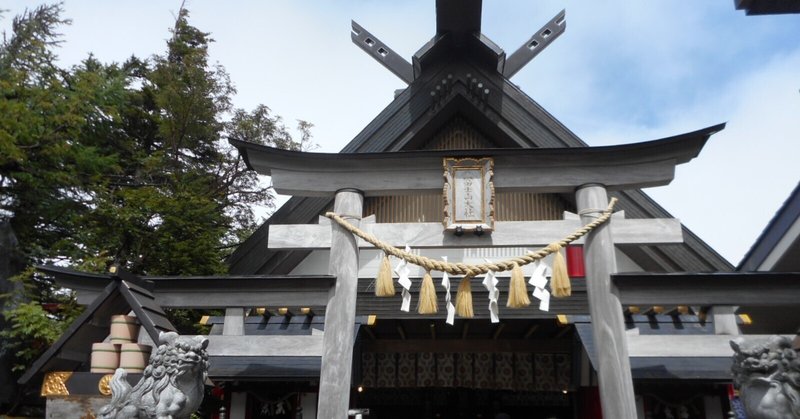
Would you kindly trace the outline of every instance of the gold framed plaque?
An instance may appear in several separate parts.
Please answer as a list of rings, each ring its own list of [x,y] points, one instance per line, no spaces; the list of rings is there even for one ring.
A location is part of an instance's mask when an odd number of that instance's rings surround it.
[[[494,202],[493,169],[493,158],[465,158],[461,159],[447,158],[443,159],[444,173],[443,205],[444,211],[444,218],[443,223],[447,231],[460,231],[491,232],[494,225]]]

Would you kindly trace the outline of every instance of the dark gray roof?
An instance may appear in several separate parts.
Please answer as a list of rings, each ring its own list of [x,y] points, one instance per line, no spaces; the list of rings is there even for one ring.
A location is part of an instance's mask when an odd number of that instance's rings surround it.
[[[754,271],[758,270],[770,254],[776,250],[776,246],[784,237],[792,226],[800,217],[800,182],[794,189],[740,262],[736,269],[740,271]],[[800,271],[800,258],[796,257],[800,254],[800,240],[795,239],[782,255],[778,255],[779,260],[771,270],[782,271]]]
[[[634,357],[630,359],[632,377],[637,380],[665,380],[669,379],[690,380],[730,381],[732,377],[730,370],[732,361],[730,357],[684,357],[680,358],[666,357]]]
[[[800,13],[800,0],[734,0],[735,2],[736,9],[741,10],[745,10],[747,15],[785,14],[794,13]]]
[[[731,377],[731,358],[715,356],[705,357],[649,357],[631,356],[630,361],[632,377],[637,380],[662,380],[671,379],[729,381]],[[669,316],[634,316],[636,319],[628,318],[628,328],[638,327],[641,334],[700,335],[714,335],[713,326],[709,323],[701,322],[694,316],[682,316],[673,318]],[[576,322],[575,327],[591,363],[596,367],[598,361],[596,353],[596,347],[590,322]]]
[[[796,306],[800,300],[800,273],[782,272],[732,272],[710,273],[625,273],[612,275],[612,282],[622,305],[659,305],[734,306],[749,305],[790,307]]]
[[[252,380],[263,381],[296,381],[319,380],[321,367],[321,357],[313,356],[269,356],[261,357],[239,356],[210,356],[209,378],[215,381],[248,381]]]
[[[498,71],[498,62],[505,53],[492,50],[488,41],[458,43],[448,36],[440,34],[418,52],[415,59],[415,80],[342,149],[343,153],[387,152],[418,149],[454,117],[461,116],[500,148],[567,147],[587,147],[584,142]],[[307,255],[308,251],[287,251],[275,252],[267,250],[268,224],[298,224],[315,223],[318,215],[332,205],[331,199],[293,197],[279,209],[247,240],[229,257],[230,272],[236,274],[286,274]],[[684,228],[685,243],[681,245],[641,246],[622,249],[636,262],[645,269],[658,272],[707,272],[732,270],[732,265],[689,230]],[[671,218],[670,214],[639,189],[615,193],[620,199],[617,209],[625,210],[628,218]],[[449,80],[446,94],[431,95],[444,80]],[[486,96],[475,90],[478,83],[489,92]],[[459,26],[469,27],[470,22],[460,22]]]
[[[216,381],[299,381],[318,380],[320,375],[321,356],[211,356],[210,358],[209,378]],[[295,336],[310,335],[316,332],[324,331],[324,316],[316,315],[296,315],[292,316],[272,315],[265,316],[256,315],[245,317],[244,336]],[[354,326],[355,330],[354,337],[358,338],[359,328],[369,320],[364,316],[357,316]],[[222,325],[225,317],[217,316],[208,318],[207,324],[213,325]],[[212,327],[212,334],[221,334],[221,328]]]
[[[786,334],[797,333],[800,315],[800,273],[792,272],[725,272],[723,273],[636,273],[618,274],[611,276],[622,306],[635,305],[649,306],[654,305],[667,307],[677,305],[716,306],[737,306],[737,313],[749,315],[752,323],[740,325],[745,334]]]
[[[67,329],[58,340],[37,360],[31,366],[18,381],[24,385],[40,372],[55,371],[73,371],[79,369],[88,369],[91,343],[102,342],[108,335],[111,315],[127,314],[132,310],[136,315],[137,319],[153,341],[158,342],[159,332],[177,331],[160,307],[155,303],[151,284],[119,269],[94,300],[85,310]],[[52,274],[58,272],[73,272],[69,269],[53,266],[38,266],[39,271]]]
[[[366,197],[402,194],[436,194],[442,191],[442,162],[444,158],[492,158],[495,166],[494,189],[497,193],[526,190],[530,192],[572,194],[578,187],[593,183],[603,184],[609,192],[667,185],[673,180],[675,165],[687,163],[698,155],[711,135],[724,128],[722,124],[692,132],[657,140],[627,144],[595,147],[565,148],[483,148],[455,150],[408,150],[389,152],[351,153],[322,153],[288,150],[237,140],[229,140],[242,154],[248,167],[266,175],[272,176],[275,191],[282,194],[297,194],[303,196],[332,196],[345,185],[360,191]],[[410,178],[398,172],[398,166],[413,174]],[[646,165],[647,170],[639,170]]]
[[[298,314],[290,315],[253,315],[245,317],[244,331],[244,335],[278,335],[287,336],[310,335],[314,333],[313,330],[320,331],[324,331],[325,317],[316,312],[309,315]],[[205,323],[211,326],[224,324],[224,316],[211,316]],[[368,320],[368,316],[356,316],[355,323],[355,328],[356,335],[361,325],[366,324]],[[221,334],[221,329],[212,328],[211,334]]]

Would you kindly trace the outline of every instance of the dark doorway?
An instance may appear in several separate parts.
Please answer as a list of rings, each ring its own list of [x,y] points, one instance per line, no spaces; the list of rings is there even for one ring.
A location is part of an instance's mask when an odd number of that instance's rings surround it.
[[[573,417],[572,393],[552,392],[521,392],[486,390],[462,388],[408,388],[404,389],[367,389],[357,395],[357,405],[362,408],[370,408],[368,419],[499,419],[546,419],[553,418],[564,419]]]

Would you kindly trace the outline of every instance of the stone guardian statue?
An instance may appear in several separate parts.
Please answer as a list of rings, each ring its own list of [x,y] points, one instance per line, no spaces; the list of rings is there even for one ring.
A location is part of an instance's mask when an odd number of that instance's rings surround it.
[[[774,336],[767,341],[751,342],[739,338],[730,342],[734,352],[732,371],[735,386],[740,390],[740,394],[748,419],[787,419],[800,418],[800,355],[792,346],[792,342],[788,337]]]
[[[126,379],[127,373],[123,368],[117,369],[110,383],[112,394],[111,402],[98,411],[97,419],[188,419],[199,407],[204,397],[204,384],[209,364],[206,350],[209,340],[201,335],[192,338],[180,336],[175,332],[161,333],[159,337],[159,346],[151,356],[140,381],[132,388]]]

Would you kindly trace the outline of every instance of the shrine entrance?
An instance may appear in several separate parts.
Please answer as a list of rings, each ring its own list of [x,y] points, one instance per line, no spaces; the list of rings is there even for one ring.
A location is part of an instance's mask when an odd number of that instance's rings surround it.
[[[573,326],[550,320],[509,319],[499,323],[492,323],[487,319],[458,319],[452,327],[443,321],[386,319],[378,321],[363,334],[357,347],[356,372],[353,383],[358,383],[353,406],[370,409],[370,418],[495,418],[500,412],[514,417],[573,418],[575,389],[579,388],[581,352]]]
[[[317,417],[340,417],[352,407],[353,367],[360,359],[365,379],[374,379],[375,388],[402,388],[403,368],[414,371],[407,383],[410,388],[435,387],[439,365],[450,366],[453,373],[444,377],[469,389],[487,382],[485,391],[519,391],[522,387],[538,393],[535,367],[556,362],[557,353],[573,353],[572,349],[544,353],[539,345],[517,351],[491,343],[504,333],[504,321],[561,317],[556,310],[575,310],[575,303],[587,302],[596,354],[599,389],[604,417],[636,417],[636,406],[622,308],[610,285],[610,277],[617,269],[615,244],[682,243],[680,223],[672,219],[626,219],[622,213],[611,219],[616,198],[608,199],[607,190],[625,190],[670,183],[676,165],[691,160],[720,125],[684,135],[645,143],[600,148],[550,149],[499,149],[394,153],[308,153],[288,151],[240,141],[230,140],[246,157],[249,166],[271,176],[276,192],[306,197],[334,197],[333,208],[315,223],[270,225],[267,249],[315,251],[336,281],[326,305]],[[361,251],[378,248],[380,267],[371,289],[377,298],[400,306],[395,315],[397,339],[382,348],[378,333],[361,355],[354,346],[354,326],[362,277],[371,285],[375,274],[361,273]],[[495,221],[495,193],[505,191],[540,193],[574,193],[577,214],[566,214],[563,221]],[[363,217],[364,197],[424,194],[444,190],[442,222],[375,223],[375,216]],[[454,263],[417,253],[411,249],[475,249],[518,248],[521,253],[501,261],[464,260]],[[437,338],[443,319],[457,330],[456,313],[464,325],[494,325],[482,351],[475,343]],[[580,280],[574,297],[560,249],[572,243],[584,245],[585,280]],[[412,299],[416,302],[416,324],[427,325],[427,342],[409,342],[404,323],[410,322]],[[531,303],[521,266],[529,264],[535,304]],[[472,369],[457,381],[458,365],[472,364]],[[445,290],[443,302],[436,294],[433,275]],[[552,257],[552,280],[546,277],[548,255]],[[510,272],[510,280],[497,279],[500,272]],[[550,295],[565,301],[551,307]],[[398,276],[399,295],[394,287],[393,270]],[[460,278],[456,288],[445,274]],[[507,297],[501,317],[500,294]],[[392,270],[389,254],[400,261]],[[501,395],[486,399],[503,403]],[[389,380],[384,387],[378,380],[381,376]],[[557,384],[550,391],[565,390]],[[505,380],[504,369],[512,379]]]
[[[572,418],[574,406],[571,397],[559,392],[520,392],[497,390],[485,390],[464,388],[446,389],[439,388],[429,389],[415,389],[377,390],[359,395],[359,403],[370,406],[370,418],[391,419],[406,419],[412,417],[423,419],[452,419],[481,418],[485,419],[504,418]]]

